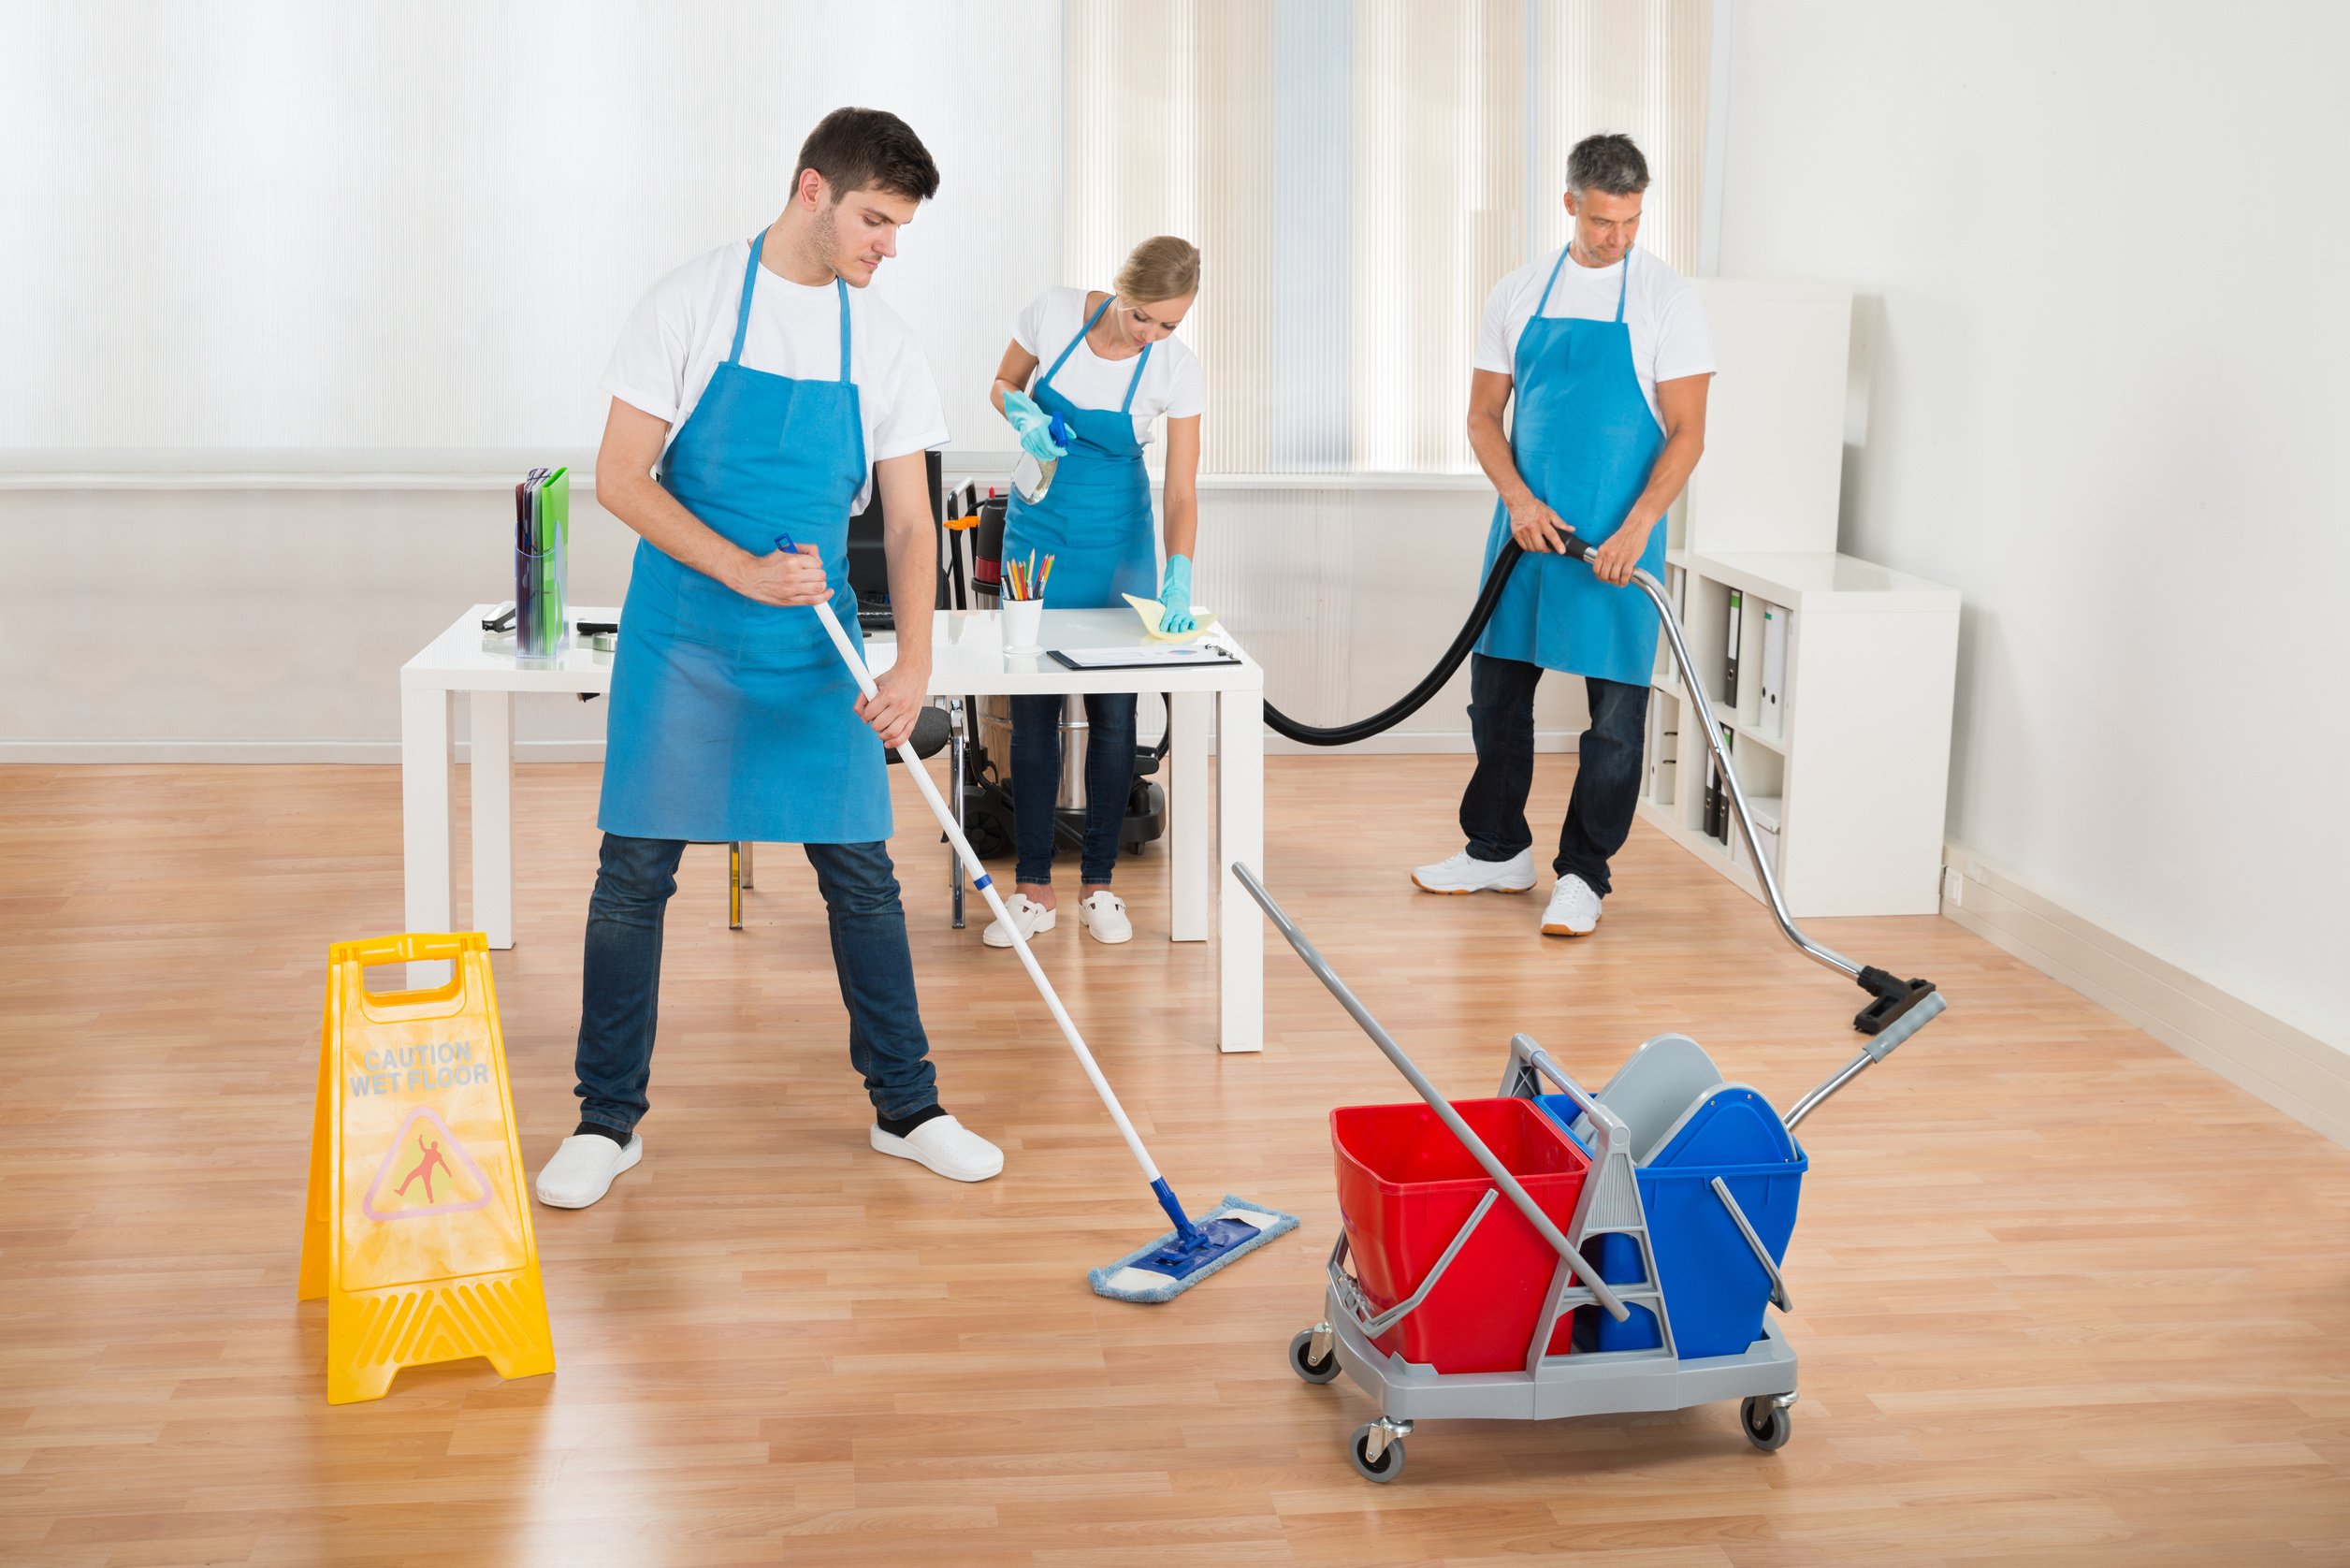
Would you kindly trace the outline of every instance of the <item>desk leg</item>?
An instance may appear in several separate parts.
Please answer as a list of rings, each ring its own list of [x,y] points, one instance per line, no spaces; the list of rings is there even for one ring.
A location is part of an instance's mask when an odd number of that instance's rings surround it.
[[[406,930],[412,933],[446,933],[452,920],[450,820],[451,764],[450,728],[451,692],[441,689],[403,689],[401,695],[403,846]],[[408,986],[420,988],[445,983],[450,966],[442,961],[409,965]]]
[[[485,932],[490,949],[502,950],[514,947],[513,901],[512,806],[514,696],[509,690],[474,690],[470,697],[471,735],[470,749],[473,927]]]
[[[1264,919],[1258,907],[1229,871],[1232,862],[1244,863],[1261,877],[1264,873],[1263,694],[1261,690],[1240,689],[1219,692],[1218,757],[1217,761],[1220,1048],[1225,1053],[1262,1051],[1264,1044]]]
[[[1210,693],[1191,692],[1171,695],[1168,700],[1170,738],[1166,786],[1168,794],[1170,901],[1170,938],[1175,941],[1206,941],[1208,935],[1208,894],[1211,863],[1207,748],[1209,740]]]

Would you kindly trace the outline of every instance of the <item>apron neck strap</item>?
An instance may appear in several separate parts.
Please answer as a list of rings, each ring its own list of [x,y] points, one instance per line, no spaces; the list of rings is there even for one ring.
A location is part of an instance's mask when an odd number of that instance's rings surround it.
[[[739,363],[746,338],[750,307],[766,230],[762,230],[751,240],[741,289],[735,330],[726,364]]]
[[[1039,387],[1049,385],[1078,345],[1083,341],[1116,300],[1112,293],[1093,312],[1038,382]],[[1119,410],[1122,414],[1128,413],[1138,390],[1153,344],[1146,344],[1137,358],[1137,363]]]
[[[1549,275],[1533,314],[1536,318],[1542,316],[1557,279],[1571,251],[1571,244],[1563,248]]]
[[[764,229],[751,240],[741,292],[735,330],[726,364],[738,364],[745,344],[751,303],[765,235]],[[852,342],[850,312],[846,282],[836,275],[835,285],[839,307],[840,360],[839,380],[845,385],[852,382]]]
[[[1542,315],[1559,275],[1571,253],[1571,242],[1561,253],[1551,272],[1533,313],[1537,318]],[[1624,321],[1632,250],[1628,248],[1621,266],[1622,269],[1619,275],[1619,295],[1614,320],[1618,325]]]
[[[1151,353],[1155,344],[1146,344],[1138,357],[1137,368],[1131,378],[1119,412],[1123,414],[1128,414],[1137,392]]]
[[[1053,376],[1097,323],[1101,320],[1115,298],[1114,294],[1106,296],[1101,305],[1094,311],[1041,379],[1039,385],[1050,384]]]
[[[849,295],[845,281],[836,275],[835,285],[839,307],[840,363],[839,380],[844,384],[851,383],[852,350],[851,323]]]

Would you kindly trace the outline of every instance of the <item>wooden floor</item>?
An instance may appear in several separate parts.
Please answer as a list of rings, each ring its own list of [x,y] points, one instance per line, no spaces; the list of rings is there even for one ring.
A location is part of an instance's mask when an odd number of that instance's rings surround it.
[[[1097,1300],[1082,1275],[1162,1228],[1119,1143],[1010,956],[946,928],[943,867],[910,790],[899,793],[900,865],[946,1104],[1008,1151],[1003,1179],[965,1188],[870,1153],[810,873],[795,850],[764,850],[745,933],[726,931],[720,852],[691,850],[673,918],[646,1163],[592,1211],[536,1213],[560,1371],[508,1384],[476,1362],[408,1372],[380,1403],[325,1404],[323,1306],[293,1299],[324,954],[329,940],[397,929],[400,907],[397,773],[388,767],[0,768],[0,1562],[55,1564],[1516,1564],[1766,1568],[1797,1563],[2307,1564],[2350,1562],[2350,1155],[1944,921],[1819,922],[1822,938],[1947,990],[1951,1014],[1805,1127],[1813,1164],[1788,1269],[1804,1388],[1790,1445],[1751,1452],[1727,1407],[1561,1423],[1423,1425],[1398,1486],[1359,1482],[1342,1445],[1370,1407],[1350,1386],[1305,1387],[1284,1365],[1288,1336],[1315,1318],[1335,1212],[1326,1111],[1409,1091],[1282,945],[1269,952],[1269,1051],[1217,1057],[1210,951],[1164,942],[1163,858],[1122,865],[1139,938],[1106,950],[1064,925],[1039,950],[1179,1191],[1202,1203],[1228,1191],[1303,1214],[1305,1228],[1165,1307]],[[1595,940],[1541,940],[1531,899],[1414,895],[1403,869],[1450,850],[1459,758],[1277,760],[1269,765],[1269,883],[1435,1079],[1462,1096],[1491,1093],[1510,1032],[1526,1029],[1595,1082],[1646,1035],[1678,1027],[1773,1096],[1793,1096],[1850,1054],[1856,995],[1778,942],[1761,908],[1655,835],[1636,831]],[[534,1169],[569,1127],[582,914],[594,865],[592,768],[541,765],[518,775],[518,946],[497,965],[525,1155]],[[1571,764],[1540,773],[1539,817],[1556,821]]]

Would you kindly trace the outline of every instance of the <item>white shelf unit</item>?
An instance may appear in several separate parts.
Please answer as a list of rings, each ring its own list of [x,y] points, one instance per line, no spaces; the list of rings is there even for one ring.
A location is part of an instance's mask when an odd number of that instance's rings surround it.
[[[1718,720],[1732,728],[1733,766],[1749,799],[1777,802],[1777,864],[1781,889],[1796,917],[1937,913],[1959,614],[1958,590],[1835,552],[1703,553],[1675,550],[1667,556],[1686,639]],[[1651,757],[1670,767],[1645,766],[1640,809],[1646,820],[1757,898],[1762,893],[1733,822],[1726,844],[1703,831],[1709,753],[1668,648],[1661,637],[1651,701]],[[1764,732],[1761,705],[1762,603],[1786,612],[1788,639],[1781,720],[1777,734]],[[1725,700],[1729,597],[1733,588],[1744,597],[1737,701]]]
[[[1848,401],[1851,288],[1832,282],[1699,278],[1719,370],[1709,391],[1706,450],[1668,522],[1668,586],[1717,719],[1732,727],[1733,768],[1749,799],[1777,804],[1778,880],[1796,917],[1937,913],[1959,614],[1957,590],[1835,552]],[[1703,831],[1709,754],[1664,642],[1660,637],[1640,809],[1646,820],[1757,898],[1762,893],[1734,823],[1726,844]],[[1763,603],[1786,613],[1788,643],[1779,727],[1765,733],[1760,702]],[[1729,595],[1744,595],[1737,703],[1724,703]]]

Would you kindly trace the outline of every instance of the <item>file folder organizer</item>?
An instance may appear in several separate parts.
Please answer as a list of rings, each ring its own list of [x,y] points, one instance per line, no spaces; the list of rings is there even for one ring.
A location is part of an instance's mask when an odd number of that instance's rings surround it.
[[[515,606],[515,652],[520,661],[551,661],[559,657],[567,646],[568,507],[568,469],[535,470],[516,487]]]

